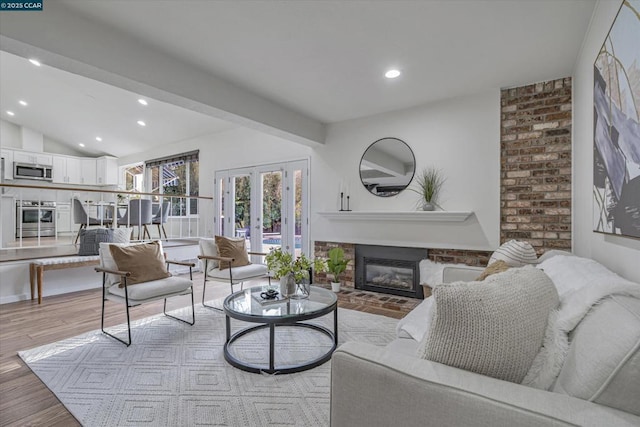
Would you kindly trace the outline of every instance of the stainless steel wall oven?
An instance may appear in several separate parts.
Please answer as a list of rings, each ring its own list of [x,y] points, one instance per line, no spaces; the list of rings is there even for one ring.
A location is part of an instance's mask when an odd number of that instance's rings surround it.
[[[52,201],[17,200],[16,205],[16,238],[37,237],[50,237],[56,235],[56,226],[55,222],[56,216],[56,203]]]

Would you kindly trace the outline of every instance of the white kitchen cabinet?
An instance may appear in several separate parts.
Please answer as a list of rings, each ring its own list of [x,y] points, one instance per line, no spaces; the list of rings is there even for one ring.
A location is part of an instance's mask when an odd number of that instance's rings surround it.
[[[96,163],[97,169],[97,185],[118,185],[118,164],[116,158],[104,156],[97,159]]]
[[[14,163],[13,156],[13,150],[3,149],[0,150],[1,156],[4,160],[4,174],[3,176],[4,180],[13,180],[13,161]]]
[[[92,158],[82,158],[80,160],[81,180],[81,184],[86,185],[97,185],[97,163],[96,159]]]
[[[58,203],[56,207],[56,232],[58,236],[71,234],[74,231],[71,222],[71,209],[69,203]]]
[[[13,154],[14,162],[20,163],[33,164],[44,165],[51,166],[53,161],[53,156],[49,154],[44,153],[40,153],[18,150],[14,150]]]
[[[52,179],[54,183],[77,184],[81,184],[81,160],[78,158],[67,156],[53,156]]]

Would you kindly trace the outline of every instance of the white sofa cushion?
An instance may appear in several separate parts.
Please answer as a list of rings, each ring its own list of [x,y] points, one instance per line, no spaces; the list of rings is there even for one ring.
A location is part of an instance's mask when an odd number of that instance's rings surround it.
[[[555,383],[553,391],[569,395],[640,415],[640,299],[629,296],[615,295],[595,306],[570,335],[571,345],[562,370]]]
[[[457,282],[436,287],[433,294],[435,306],[430,328],[419,347],[418,356],[430,360],[489,376],[518,383],[523,380],[542,344],[550,311],[557,306],[559,299],[553,283],[543,272],[531,266],[515,268],[491,276],[481,282]]]
[[[560,250],[548,250],[550,251],[545,251],[538,259],[538,263],[541,263],[553,257],[561,255],[562,256],[576,256],[571,253],[571,252]]]
[[[266,276],[268,271],[267,266],[263,264],[249,264],[249,265],[231,268],[231,272],[233,276],[233,280],[242,280],[255,277]],[[220,280],[229,280],[229,269],[227,268],[223,270],[217,268],[210,271],[207,275],[207,277],[214,278]]]
[[[127,287],[129,302],[159,297],[165,295],[169,295],[189,289],[192,285],[192,281],[181,277],[174,276],[137,284]],[[111,294],[124,298],[125,296],[125,289],[118,286],[111,286],[108,291]]]

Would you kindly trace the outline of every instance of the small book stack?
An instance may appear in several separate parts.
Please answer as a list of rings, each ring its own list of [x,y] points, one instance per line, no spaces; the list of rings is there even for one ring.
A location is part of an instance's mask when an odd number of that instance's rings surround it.
[[[279,294],[274,298],[268,299],[264,298],[261,296],[261,292],[253,292],[252,295],[253,299],[257,301],[260,304],[264,306],[265,305],[271,305],[289,301],[289,298],[285,297],[280,294]]]

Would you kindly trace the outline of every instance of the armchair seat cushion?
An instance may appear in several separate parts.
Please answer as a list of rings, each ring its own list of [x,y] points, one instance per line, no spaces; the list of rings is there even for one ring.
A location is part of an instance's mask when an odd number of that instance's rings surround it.
[[[165,278],[136,284],[135,286],[127,286],[129,300],[143,300],[161,297],[165,295],[169,295],[188,290],[192,286],[192,282],[188,279],[175,276]],[[108,292],[119,297],[125,298],[125,288],[115,285],[109,287]]]
[[[268,272],[267,266],[263,264],[249,264],[249,265],[231,268],[231,272],[234,280],[242,280],[254,277],[266,276]],[[220,280],[229,280],[229,269],[219,270],[221,269],[216,268],[207,273],[207,278],[212,278]]]

